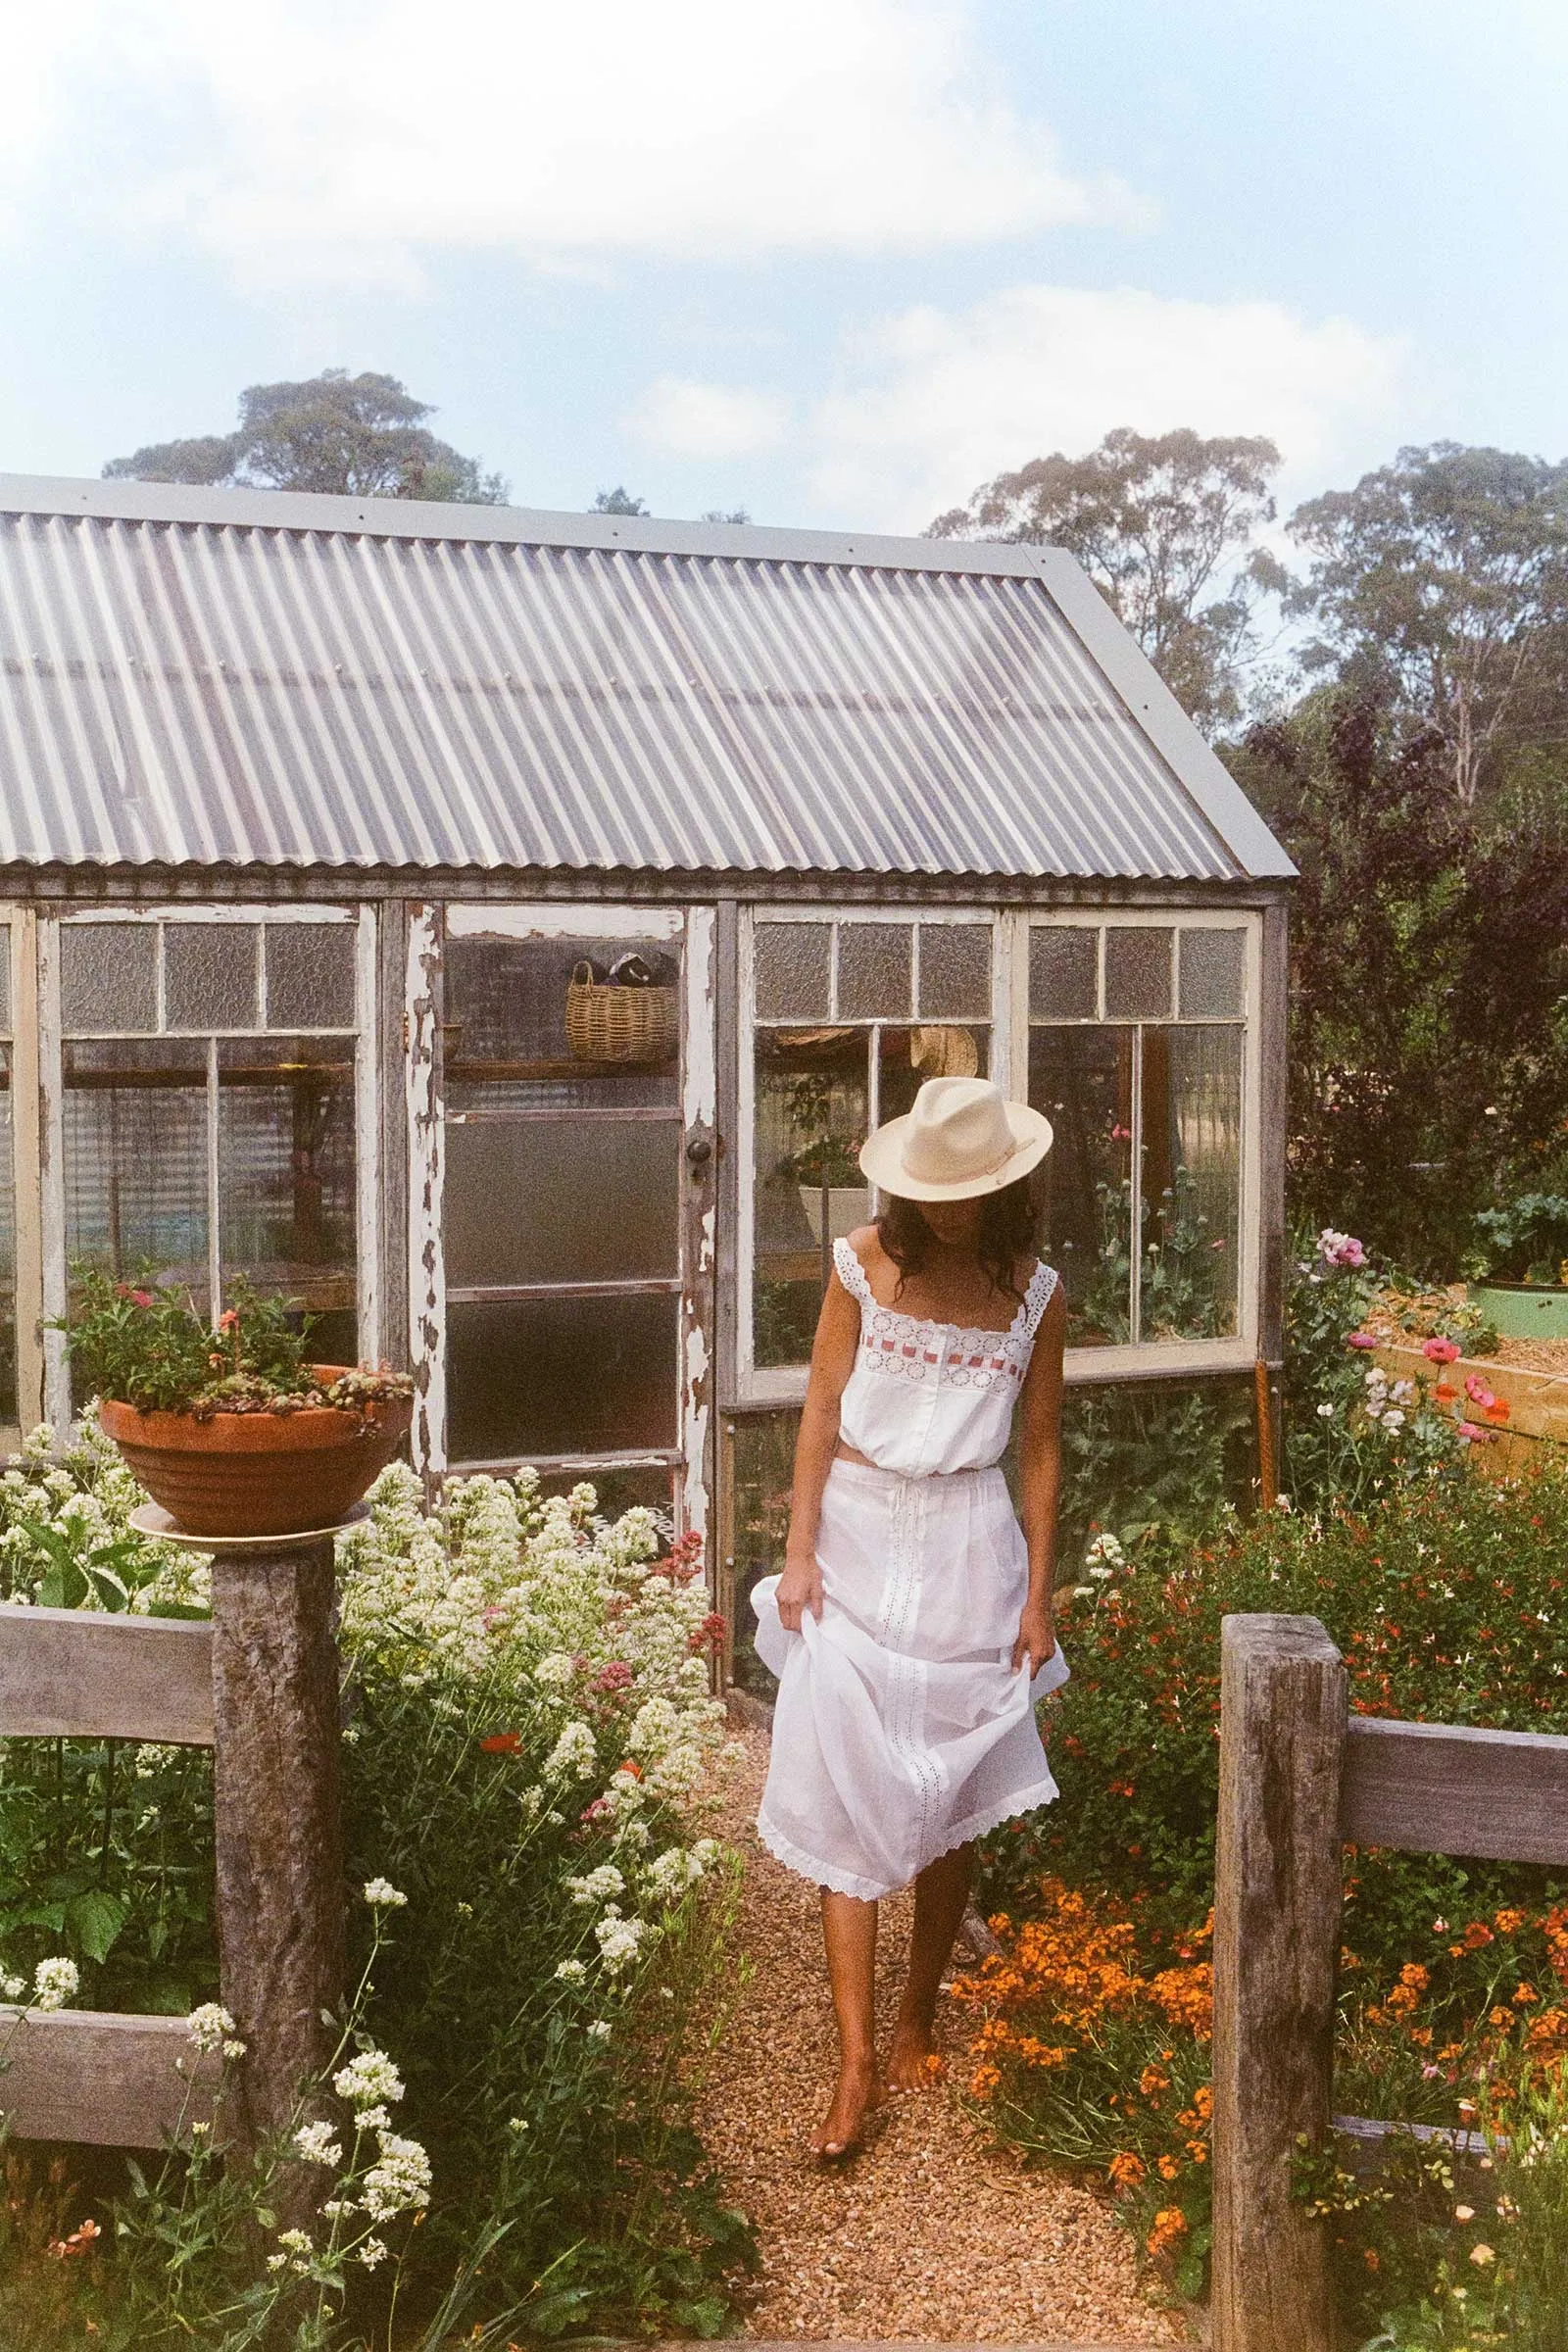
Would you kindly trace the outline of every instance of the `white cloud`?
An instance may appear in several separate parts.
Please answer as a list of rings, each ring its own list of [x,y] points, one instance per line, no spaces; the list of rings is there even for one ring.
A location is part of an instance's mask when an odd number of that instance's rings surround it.
[[[964,0],[448,0],[433,18],[423,0],[254,0],[240,13],[201,0],[68,0],[55,49],[40,40],[23,66],[32,91],[53,91],[65,74],[78,120],[58,122],[52,172],[79,204],[162,237],[180,231],[220,257],[250,285],[317,278],[416,284],[429,251],[513,249],[543,267],[590,267],[617,253],[738,258],[775,251],[921,251],[1035,232],[1066,222],[1137,217],[1125,190],[1072,176],[1043,124],[1023,116],[982,67]],[[7,95],[24,121],[43,106]]]
[[[1026,284],[995,294],[960,315],[923,306],[881,320],[858,335],[842,356],[838,383],[812,407],[806,430],[809,507],[817,513],[872,527],[916,531],[990,476],[1055,449],[1082,453],[1119,424],[1153,433],[1186,423],[1204,433],[1260,433],[1275,438],[1285,458],[1283,497],[1318,487],[1333,467],[1380,444],[1404,372],[1405,346],[1339,318],[1310,323],[1277,303],[1182,301],[1134,290],[1098,291]]]
[[[622,421],[628,431],[654,454],[670,457],[720,460],[740,458],[776,448],[788,436],[789,407],[784,399],[759,390],[695,381],[666,374],[653,381]]]

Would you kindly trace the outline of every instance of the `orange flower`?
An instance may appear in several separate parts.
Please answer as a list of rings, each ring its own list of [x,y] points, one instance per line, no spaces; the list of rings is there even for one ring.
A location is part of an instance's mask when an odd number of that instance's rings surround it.
[[[1152,2256],[1159,2256],[1186,2234],[1188,2226],[1185,2217],[1178,2208],[1159,2209],[1146,2239],[1146,2250]]]
[[[1175,2180],[1180,2172],[1179,2160],[1169,2152],[1160,2155],[1157,2161],[1157,2169],[1161,2178],[1168,2181]]]
[[[1139,2186],[1146,2177],[1147,2169],[1142,2159],[1134,2152],[1117,2152],[1107,2166],[1108,2177],[1118,2188],[1127,2189]]]

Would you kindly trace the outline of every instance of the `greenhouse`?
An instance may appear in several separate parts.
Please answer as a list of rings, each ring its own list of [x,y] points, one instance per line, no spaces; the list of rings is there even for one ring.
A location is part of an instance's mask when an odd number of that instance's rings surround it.
[[[183,1287],[214,1316],[241,1277],[317,1314],[321,1357],[412,1365],[419,1471],[521,1465],[595,1481],[607,1502],[657,1499],[722,1563],[749,1448],[788,1431],[834,1238],[869,1213],[855,1147],[930,1074],[983,1072],[1051,1115],[1043,1248],[1067,1277],[1071,1382],[1246,1374],[1280,1355],[1285,972],[1291,863],[1080,568],[1058,550],[149,485],[4,478],[0,490],[0,919],[7,923],[3,1419],[12,1431],[72,1410],[58,1319],[80,1265]]]

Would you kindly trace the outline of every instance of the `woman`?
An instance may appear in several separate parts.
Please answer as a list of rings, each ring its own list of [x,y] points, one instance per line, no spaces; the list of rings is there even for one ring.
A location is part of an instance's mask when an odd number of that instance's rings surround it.
[[[921,1086],[910,1114],[882,1126],[860,1152],[860,1167],[884,1198],[879,1219],[838,1243],[815,1340],[798,1446],[785,1570],[756,1587],[759,1651],[781,1680],[759,1834],[777,1858],[818,1886],[842,2065],[835,2097],[811,2144],[824,2158],[849,2154],[882,2090],[875,2057],[874,1972],[878,1897],[915,1883],[910,1969],[893,2038],[887,2081],[902,2091],[930,2080],[936,1999],[969,1892],[972,1839],[1057,1794],[1034,1720],[1033,1700],[1067,1678],[1051,1624],[1065,1306],[1054,1274],[1034,1257],[1028,1175],[1052,1147],[1050,1122],[980,1078],[939,1077]],[[998,1465],[1021,1398],[1021,1530]]]

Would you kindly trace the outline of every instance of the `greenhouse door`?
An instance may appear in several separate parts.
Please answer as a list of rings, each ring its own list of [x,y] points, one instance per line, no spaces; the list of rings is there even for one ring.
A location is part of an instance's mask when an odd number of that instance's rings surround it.
[[[643,1500],[671,1514],[680,1532],[707,1533],[710,1433],[714,1167],[712,909],[556,906],[448,906],[440,942],[438,1213],[431,1221],[445,1308],[440,1411],[429,1416],[430,1467],[504,1469],[532,1464],[557,1489],[591,1480],[607,1512]]]

